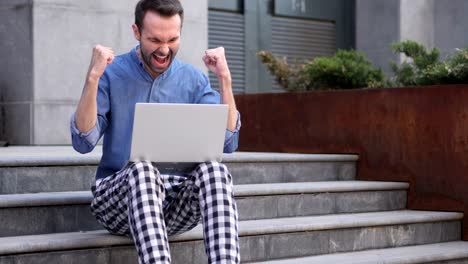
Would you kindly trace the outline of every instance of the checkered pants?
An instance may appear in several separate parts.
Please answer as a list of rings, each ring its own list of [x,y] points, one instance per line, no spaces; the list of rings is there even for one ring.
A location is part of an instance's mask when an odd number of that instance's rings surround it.
[[[91,210],[99,222],[110,232],[115,234],[132,236],[139,256],[139,263],[171,263],[168,236],[190,230],[197,225],[202,217],[205,248],[209,263],[240,263],[237,218],[237,210],[233,194],[232,179],[225,165],[217,162],[202,163],[190,174],[186,176],[160,175],[157,169],[149,162],[136,162],[128,165],[120,171],[97,182],[92,188],[94,198],[91,205]]]

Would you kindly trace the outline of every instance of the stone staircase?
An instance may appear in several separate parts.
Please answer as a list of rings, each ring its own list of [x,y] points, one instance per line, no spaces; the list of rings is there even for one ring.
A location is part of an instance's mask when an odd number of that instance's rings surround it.
[[[234,179],[236,200],[239,207],[241,255],[243,263],[440,263],[452,264],[468,263],[468,242],[461,241],[461,224],[462,214],[451,212],[435,212],[406,210],[406,192],[409,187],[407,183],[355,181],[357,155],[314,155],[255,153],[237,153],[225,156],[224,161],[230,169]],[[89,188],[100,155],[99,151],[85,155],[74,154],[70,147],[11,147],[0,149],[0,264],[27,263],[95,263],[112,264],[137,263],[136,254],[132,241],[126,237],[110,235],[101,229],[89,212],[88,206],[91,199]],[[201,226],[183,234],[170,237],[173,263],[206,263]]]

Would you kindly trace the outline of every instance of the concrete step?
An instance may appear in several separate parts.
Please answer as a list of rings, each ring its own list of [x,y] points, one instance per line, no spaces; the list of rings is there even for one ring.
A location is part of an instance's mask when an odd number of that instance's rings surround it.
[[[346,181],[334,181],[332,182],[315,182],[235,185],[234,190],[241,220],[262,219],[286,217],[379,211],[398,210],[406,208],[406,191],[408,187],[408,183],[388,182]],[[88,191],[0,195],[0,237],[77,231],[84,230],[96,230],[101,228],[90,213],[89,206],[93,195]]]
[[[68,146],[62,147],[9,147],[0,149],[0,194],[47,192],[78,191],[88,190],[94,178],[96,168],[101,156],[101,151],[99,147],[90,154],[82,155],[75,152]],[[292,182],[320,181],[351,180],[355,179],[357,155],[319,155],[297,154],[263,153],[247,153],[239,152],[232,154],[224,154],[223,161],[229,168],[236,184],[269,183]]]
[[[404,210],[400,211],[317,216],[241,221],[239,224],[242,262],[263,261],[277,259],[374,249],[446,242],[460,240],[462,213],[415,211]],[[114,264],[125,263],[136,263],[136,254],[131,240],[125,237],[108,235],[105,231],[90,231],[84,232],[51,234],[43,235],[8,237],[0,238],[0,263],[110,263]],[[171,237],[171,247],[174,263],[207,263],[203,248],[203,237],[201,225],[183,234]]]
[[[468,264],[468,242],[457,241],[455,242],[439,243],[423,245],[373,250],[369,250],[358,252],[331,254],[300,258],[293,258],[289,259],[260,262],[251,262],[251,264],[328,264],[332,263],[349,264],[418,264],[422,263],[457,264]]]

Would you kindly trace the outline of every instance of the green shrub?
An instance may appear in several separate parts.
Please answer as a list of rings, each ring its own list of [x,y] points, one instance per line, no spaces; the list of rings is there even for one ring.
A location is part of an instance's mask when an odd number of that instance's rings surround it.
[[[292,91],[302,91],[316,89],[322,90],[329,89],[349,89],[369,87],[381,87],[387,85],[383,72],[379,69],[375,69],[372,64],[362,53],[351,50],[339,50],[333,57],[318,57],[311,61],[306,61],[304,64],[292,66],[288,65],[285,58],[281,59],[276,58],[269,52],[262,51],[258,53],[261,60],[275,77],[279,84],[287,90]]]
[[[280,85],[289,91],[302,91],[316,89],[322,90],[327,89],[349,89],[370,87],[417,86],[440,84],[455,84],[468,83],[468,49],[457,49],[453,55],[447,57],[444,61],[440,61],[440,51],[436,48],[429,50],[415,41],[408,40],[391,45],[393,51],[404,54],[407,58],[399,66],[392,61],[391,65],[394,75],[390,81],[385,77],[382,70],[374,68],[372,64],[361,52],[340,50],[334,56],[326,57],[318,57],[311,61],[307,61],[303,64],[289,65],[285,58],[280,59],[275,57],[270,52],[262,51],[258,53],[261,60],[275,77]]]
[[[394,52],[402,53],[408,57],[400,66],[393,62],[390,64],[394,73],[394,85],[399,86],[403,86],[445,84],[453,84],[468,83],[468,49],[457,49],[454,55],[447,57],[445,61],[440,61],[440,51],[436,48],[429,51],[423,45],[411,40],[405,41],[393,44],[392,48]]]

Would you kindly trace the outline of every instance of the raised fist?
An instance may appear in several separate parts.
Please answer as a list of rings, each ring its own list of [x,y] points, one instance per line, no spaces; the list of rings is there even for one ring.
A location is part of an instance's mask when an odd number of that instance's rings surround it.
[[[113,61],[115,56],[112,48],[103,46],[98,44],[93,49],[92,56],[88,72],[88,76],[94,78],[99,79],[103,74],[108,64],[111,64]]]
[[[203,56],[203,60],[206,66],[214,73],[220,78],[227,77],[231,78],[229,69],[225,55],[225,51],[223,47],[218,47],[218,48],[206,50],[205,52],[205,56]]]

